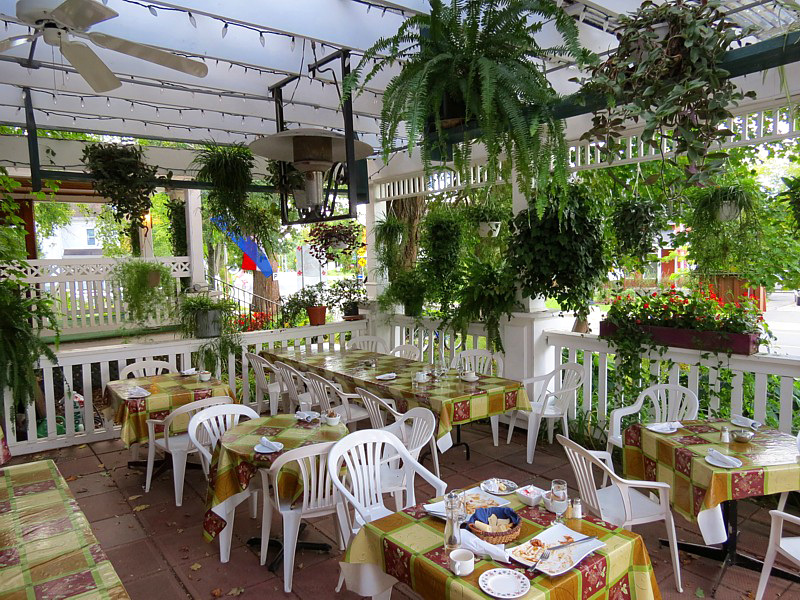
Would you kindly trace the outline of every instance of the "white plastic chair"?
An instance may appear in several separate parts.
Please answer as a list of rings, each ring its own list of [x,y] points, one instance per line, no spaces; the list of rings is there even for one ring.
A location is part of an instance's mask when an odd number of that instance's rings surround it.
[[[527,449],[526,458],[528,463],[532,464],[542,418],[548,420],[548,433],[549,443],[553,443],[554,426],[556,421],[561,421],[562,435],[569,437],[567,420],[569,408],[573,401],[577,390],[582,386],[584,374],[583,367],[575,363],[564,363],[553,371],[545,375],[525,379],[521,383],[525,386],[533,407],[531,411],[515,411],[511,414],[507,439],[507,443],[511,442],[516,421],[519,414],[527,415],[528,420],[527,431]],[[560,387],[556,392],[553,388],[560,377]],[[537,383],[541,384],[538,395],[534,389]]]
[[[370,429],[354,432],[336,442],[330,450],[328,458],[328,473],[339,494],[355,510],[354,519],[350,521],[350,512],[346,511],[344,517],[347,522],[347,544],[352,535],[358,532],[362,525],[394,513],[383,504],[383,457],[390,456],[400,461],[401,467],[405,472],[406,496],[408,504],[415,505],[415,493],[414,480],[417,473],[434,488],[436,496],[444,495],[447,485],[413,458],[400,439],[392,433],[382,430]],[[348,484],[342,481],[339,475],[342,465],[346,467]]]
[[[557,439],[564,448],[574,471],[583,505],[592,513],[604,520],[615,525],[627,528],[631,526],[664,520],[672,558],[676,590],[682,594],[682,589],[677,541],[673,517],[670,507],[670,485],[666,483],[623,479],[614,472],[611,453],[603,451],[590,451],[563,436],[558,435]],[[599,469],[604,481],[610,479],[610,485],[598,488],[593,467]],[[657,499],[653,498],[657,491]]]
[[[788,522],[796,526],[800,526],[800,518],[778,510],[770,510],[771,524],[769,541],[756,593],[755,600],[762,600],[777,554],[780,554],[800,566],[800,537],[794,536],[783,536],[783,528],[784,522]]]
[[[403,358],[415,361],[419,361],[421,358],[421,351],[417,346],[410,344],[405,344],[394,347],[390,352],[390,354]]]
[[[783,512],[785,511],[785,507],[788,499],[789,492],[784,492],[780,494],[778,503],[777,510]],[[800,455],[800,432],[798,432],[797,437],[797,442],[798,452]]]
[[[313,404],[311,396],[307,389],[307,384],[305,376],[293,367],[280,361],[275,361],[274,366],[278,373],[281,383],[285,387],[289,400],[289,412],[293,413],[298,410],[309,410]]]
[[[301,520],[337,514],[336,522],[338,533],[340,549],[345,550],[340,518],[344,516],[337,503],[338,496],[328,473],[328,454],[335,442],[315,444],[287,451],[276,458],[269,469],[260,469],[263,496],[264,500],[262,516],[260,564],[264,565],[266,561],[271,525],[273,506],[280,512],[283,523],[283,545],[284,589],[286,593],[291,593],[296,549]],[[281,497],[278,482],[280,470],[289,463],[295,463],[300,471],[298,483],[302,485],[302,497],[296,501],[292,496]],[[269,493],[270,485],[273,491]]]
[[[346,348],[349,350],[363,350],[377,353],[388,354],[388,349],[385,341],[381,338],[377,336],[358,336],[353,338],[347,343]]]
[[[212,452],[225,432],[238,424],[243,419],[254,419],[259,418],[259,414],[250,407],[238,404],[212,406],[200,411],[193,416],[189,422],[188,435],[200,454],[204,472],[207,478],[212,459]],[[235,510],[231,510],[226,516],[226,527],[219,533],[220,549],[220,562],[225,563],[229,562]],[[257,518],[257,505],[258,487],[251,481],[248,491],[251,503],[251,518]]]
[[[413,458],[419,461],[419,455],[424,446],[434,441],[434,433],[436,426],[436,418],[432,411],[424,407],[414,407],[405,413],[397,416],[395,422],[383,428],[400,439]],[[382,469],[382,478],[383,492],[393,494],[395,501],[395,508],[398,512],[411,505],[403,502],[403,493],[407,487],[404,479],[405,471],[397,466],[398,460],[391,455],[384,458],[385,463]],[[436,470],[438,470],[438,463],[434,448],[432,443],[431,451],[434,457]]]
[[[494,374],[498,377],[502,377],[504,364],[501,356],[488,350],[482,349],[474,349],[470,350],[463,350],[456,354],[451,364],[451,368],[455,369],[462,367],[480,374],[492,376],[492,368],[493,361],[496,366]],[[490,418],[494,447],[499,445],[499,415],[492,415]]]
[[[341,421],[351,429],[353,425],[359,421],[370,418],[368,411],[362,406],[356,403],[350,403],[351,399],[359,398],[359,394],[348,394],[339,389],[330,381],[314,373],[308,372],[306,381],[313,405],[320,405],[320,411],[323,416],[332,410],[341,417]],[[331,400],[337,398],[340,402],[337,406],[332,405]]]
[[[653,413],[650,417],[656,422],[662,422],[697,418],[699,404],[697,396],[689,389],[683,386],[675,384],[655,384],[642,391],[635,402],[631,405],[618,408],[612,411],[609,418],[610,426],[608,437],[607,450],[611,451],[613,445],[622,448],[623,444],[621,426],[622,417],[641,412],[644,407],[645,400],[649,399]]]
[[[124,367],[119,373],[119,379],[126,379],[131,373],[136,378],[148,376],[153,376],[165,373],[178,373],[178,370],[169,363],[165,361],[155,360],[145,360],[133,363]]]
[[[170,454],[172,459],[174,486],[176,506],[182,506],[182,501],[186,463],[188,454],[197,452],[187,432],[171,435],[171,429],[176,418],[183,415],[185,419],[189,419],[199,411],[213,405],[232,404],[235,400],[227,396],[217,396],[192,402],[177,408],[163,419],[147,419],[148,435],[148,452],[146,474],[145,492],[149,493],[154,468],[155,454],[157,449],[166,454]],[[157,426],[163,427],[163,437],[157,439],[155,430]]]
[[[255,377],[257,406],[256,411],[260,414],[265,393],[268,395],[270,404],[269,408],[271,416],[277,414],[279,401],[285,389],[281,382],[280,375],[275,368],[269,361],[258,355],[247,352],[245,355],[253,371]],[[267,371],[275,375],[276,381],[270,383],[267,377]]]

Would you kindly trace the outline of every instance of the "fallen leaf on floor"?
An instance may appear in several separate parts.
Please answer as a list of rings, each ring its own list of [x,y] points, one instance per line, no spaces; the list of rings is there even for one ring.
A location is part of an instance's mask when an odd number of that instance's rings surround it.
[[[103,471],[105,472],[100,473],[100,475],[106,477],[110,477],[111,475],[112,474],[108,471]]]
[[[74,475],[68,477],[67,478],[66,476],[65,481],[69,482],[76,481],[78,478],[78,476]]]
[[[133,495],[128,497],[128,500],[132,501],[142,497],[141,493],[137,495]]]
[[[193,571],[197,571],[202,568],[202,565],[199,563],[195,563],[191,565],[190,568]]]
[[[211,591],[211,593],[214,598],[218,598],[222,596],[224,591],[220,588],[216,588]]]
[[[175,522],[168,521],[167,523],[166,521],[166,525],[170,527],[173,527],[178,524]]]
[[[77,447],[77,448],[82,449],[82,448],[86,448],[87,446],[87,444],[82,444],[78,446]]]
[[[235,597],[240,595],[245,591],[244,588],[239,587],[235,587],[230,590],[227,594],[227,596],[230,596]]]
[[[750,590],[748,590],[741,596],[741,600],[753,600],[754,598],[754,592]]]
[[[97,464],[98,468],[105,468],[105,465],[102,463]]]
[[[302,564],[304,563],[300,563],[298,566],[298,569],[302,569],[304,565]]]
[[[703,589],[699,587],[695,589],[695,597],[700,598],[705,598],[705,593]]]
[[[180,528],[179,527],[176,531],[178,534],[183,533],[184,529]]]
[[[151,506],[148,504],[142,504],[134,507],[133,506],[133,511],[135,512],[139,512],[145,510]]]
[[[190,550],[191,549],[187,546],[182,546],[181,548],[180,546],[180,551],[185,552],[189,552]]]
[[[76,494],[80,494],[88,492],[88,489],[86,488],[81,488],[75,491]]]

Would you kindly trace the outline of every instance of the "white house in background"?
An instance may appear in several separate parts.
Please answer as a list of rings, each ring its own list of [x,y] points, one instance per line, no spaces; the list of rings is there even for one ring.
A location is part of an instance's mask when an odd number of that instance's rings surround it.
[[[53,236],[46,238],[42,244],[40,258],[48,259],[79,258],[83,256],[102,256],[102,246],[97,234],[97,224],[95,216],[75,212],[70,223],[66,226],[57,228]]]

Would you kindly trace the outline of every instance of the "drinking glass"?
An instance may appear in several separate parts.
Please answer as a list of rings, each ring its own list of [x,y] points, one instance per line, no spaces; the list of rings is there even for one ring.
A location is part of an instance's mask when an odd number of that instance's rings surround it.
[[[568,507],[568,500],[567,485],[566,481],[558,479],[552,480],[551,491],[551,507],[556,516],[555,522],[559,523],[563,523],[563,515],[566,511]]]

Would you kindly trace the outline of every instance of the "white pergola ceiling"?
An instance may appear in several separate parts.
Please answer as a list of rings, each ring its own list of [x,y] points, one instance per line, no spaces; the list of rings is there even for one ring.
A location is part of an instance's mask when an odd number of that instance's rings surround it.
[[[208,77],[197,78],[98,47],[92,47],[123,83],[122,87],[102,95],[95,94],[53,47],[38,42],[33,55],[35,69],[19,63],[28,58],[30,45],[19,46],[0,55],[0,123],[25,127],[23,88],[31,89],[35,118],[40,128],[95,132],[103,134],[193,142],[212,139],[221,143],[247,141],[276,131],[275,110],[268,88],[292,74],[302,77],[284,88],[285,118],[289,127],[308,126],[341,130],[343,125],[338,96],[331,72],[319,72],[312,79],[307,64],[340,48],[352,49],[355,57],[381,37],[393,34],[405,17],[428,10],[428,0],[304,0],[289,4],[278,1],[254,3],[250,0],[184,0],[179,3],[137,0],[108,0],[107,5],[120,15],[91,29],[203,60],[209,69]],[[565,9],[578,21],[583,45],[601,54],[616,46],[611,31],[618,15],[638,8],[639,0],[564,0]],[[759,26],[758,38],[768,38],[788,29],[797,19],[797,13],[772,1],[727,0],[726,9],[737,22]],[[355,129],[361,139],[377,148],[382,91],[393,73],[388,72],[372,81],[369,90],[354,101]],[[28,27],[17,20],[14,0],[0,1],[0,38],[28,33]],[[580,73],[571,66],[552,63],[550,77],[558,92],[566,94],[577,90],[577,84],[569,80]],[[544,46],[560,42],[554,28],[547,24],[537,39]],[[340,80],[338,61],[330,65]]]

